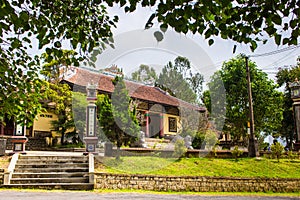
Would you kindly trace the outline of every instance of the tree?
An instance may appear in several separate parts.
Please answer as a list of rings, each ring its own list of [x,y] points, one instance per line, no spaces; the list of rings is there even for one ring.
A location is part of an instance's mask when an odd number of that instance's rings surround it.
[[[79,113],[77,110],[81,105],[78,104],[80,96],[81,95],[77,93],[73,93],[68,85],[60,83],[60,79],[63,71],[68,67],[67,60],[71,58],[77,54],[76,52],[67,50],[63,50],[61,57],[57,56],[53,53],[46,53],[42,54],[43,65],[41,69],[41,73],[44,77],[46,79],[44,88],[45,92],[45,96],[42,101],[54,103],[54,111],[58,116],[58,120],[52,121],[52,126],[55,130],[61,134],[61,144],[64,145],[65,143],[65,138],[66,134],[72,130],[72,134],[76,134],[76,129],[75,125],[73,112],[72,108]],[[77,123],[78,127],[82,129],[83,121],[79,120]],[[74,94],[74,102],[72,101]],[[52,56],[51,60],[48,59]],[[47,105],[44,106],[47,107]]]
[[[117,77],[112,81],[115,87],[114,91],[111,96],[111,99],[106,95],[103,99],[99,98],[97,102],[99,115],[99,121],[101,128],[105,135],[111,142],[115,142],[118,150],[117,154],[116,159],[119,159],[119,150],[122,145],[127,145],[132,144],[138,139],[140,128],[138,124],[138,120],[136,118],[136,109],[130,110],[130,104],[131,100],[128,94],[128,90],[126,88],[125,83],[122,77]]]
[[[67,60],[71,59],[75,59],[74,58],[78,53],[72,50],[62,50],[61,55],[59,56],[55,55],[55,53],[47,54],[49,53],[43,53],[41,56],[43,63],[42,70],[41,68],[40,74],[44,76],[43,78],[49,82],[54,83],[58,83],[61,81],[61,77],[63,74],[65,69],[66,71],[69,66],[70,68],[70,64],[68,64]]]
[[[174,61],[175,65],[171,62],[165,65],[156,82],[156,86],[160,87],[163,90],[167,91],[171,95],[176,97],[182,100],[192,103],[197,103],[197,96],[202,90],[203,76],[198,73],[194,76],[190,69],[190,63],[188,59],[184,57],[178,56]]]
[[[252,1],[245,1],[239,0],[233,1],[225,0],[207,1],[201,0],[197,1],[190,0],[186,1],[142,1],[141,5],[145,7],[151,6],[154,7],[153,13],[149,18],[145,28],[149,28],[153,26],[153,21],[157,20],[160,25],[161,31],[154,34],[159,41],[163,38],[162,32],[165,32],[168,27],[174,28],[176,32],[187,34],[190,30],[193,34],[202,34],[208,41],[209,45],[214,44],[214,36],[219,36],[224,39],[229,39],[239,43],[249,44],[252,50],[256,50],[257,43],[266,42],[267,38],[274,38],[276,45],[282,45],[286,44],[291,45],[297,45],[299,34],[299,10],[300,4],[298,0]],[[131,12],[135,11],[139,0],[126,5],[126,1],[120,1],[120,5],[123,6],[126,12]]]
[[[194,74],[193,75],[190,71],[190,75],[187,79],[187,80],[189,83],[191,88],[197,96],[197,101],[200,102],[201,96],[202,98],[203,84],[204,80],[204,76],[198,72]]]
[[[37,43],[39,50],[45,51],[49,55],[46,62],[51,63],[54,58],[59,58],[63,57],[62,42],[69,44],[71,50],[77,49],[79,53],[65,60],[67,65],[73,65],[78,66],[80,61],[86,60],[94,62],[98,53],[104,48],[105,44],[111,44],[111,27],[118,21],[117,17],[110,18],[105,7],[100,1],[80,0],[71,0],[63,1],[57,0],[51,1],[32,0],[34,1],[23,0],[19,1],[13,0],[11,1],[5,0],[1,2],[0,15],[1,22],[0,37],[0,84],[1,88],[0,97],[0,120],[4,119],[4,117],[15,117],[17,121],[24,121],[24,119],[19,119],[18,113],[23,113],[28,111],[28,105],[30,104],[30,113],[26,115],[28,120],[26,121],[32,121],[41,108],[40,103],[38,101],[42,86],[39,82],[38,74],[40,63],[40,57],[36,55],[31,55],[28,50],[33,48],[33,44]],[[33,93],[33,90],[36,94],[33,99],[29,99],[27,94]],[[94,47],[98,48],[93,55]]]
[[[222,105],[221,99],[226,99],[226,110],[224,132],[230,133],[233,139],[238,141],[241,137],[245,138],[247,132],[246,127],[249,119],[248,98],[246,77],[245,60],[241,55],[224,63],[221,70],[217,71],[211,78],[211,80],[208,85],[210,89],[211,98],[214,95],[217,95],[223,94],[217,91],[223,83],[226,92],[223,97],[219,97],[219,99],[214,99],[210,104]],[[282,119],[282,93],[276,90],[276,86],[272,81],[268,79],[267,74],[258,69],[255,63],[250,61],[249,64],[252,87],[252,92],[254,109],[255,127],[255,133],[257,137],[262,132],[274,135],[279,134],[280,123]]]
[[[70,89],[69,85],[65,84],[54,84],[44,81],[45,85],[47,86],[45,92],[45,99],[42,99],[46,102],[53,102],[54,104],[54,111],[58,116],[58,120],[52,121],[52,125],[53,129],[61,134],[61,144],[64,145],[65,143],[65,137],[68,131],[73,130],[71,131],[76,132],[73,118],[72,105],[72,92]]]
[[[298,62],[296,66],[292,67],[291,69],[283,68],[279,70],[276,76],[278,85],[280,87],[284,86],[283,113],[283,119],[281,122],[281,126],[280,131],[282,137],[283,135],[286,139],[287,143],[291,150],[292,148],[292,143],[294,139],[295,135],[294,132],[295,128],[295,124],[293,114],[293,105],[292,107],[293,102],[291,96],[291,90],[289,87],[289,83],[294,81],[295,79],[300,77],[300,60],[298,57]]]
[[[139,69],[131,74],[132,79],[136,81],[148,83],[146,82],[152,82],[154,83],[157,79],[157,75],[154,69],[154,68],[151,67],[151,68],[147,65],[141,64],[143,65],[140,65]]]
[[[82,142],[85,133],[86,121],[86,111],[88,103],[86,99],[86,95],[82,93],[78,92],[72,92],[72,113],[74,121],[74,124],[76,128],[76,132],[79,136]]]
[[[0,118],[4,119],[4,115],[15,115],[26,110],[26,104],[20,104],[18,108],[8,105],[11,103],[26,102],[26,95],[22,95],[28,88],[33,87],[39,94],[40,84],[31,85],[30,81],[35,82],[38,78],[39,57],[30,55],[28,49],[32,48],[35,40],[39,49],[45,51],[48,55],[53,54],[58,57],[62,57],[62,46],[69,46],[71,50],[78,50],[78,54],[72,58],[66,60],[67,65],[73,65],[78,66],[80,61],[86,60],[92,65],[96,60],[96,56],[104,49],[106,44],[113,46],[111,27],[115,27],[118,20],[117,16],[111,17],[106,11],[105,5],[112,6],[119,4],[127,12],[134,12],[140,4],[143,7],[152,7],[153,12],[146,24],[146,28],[152,27],[155,18],[158,22],[163,33],[170,26],[176,31],[182,33],[190,32],[203,35],[211,46],[214,41],[213,37],[218,36],[224,39],[229,39],[239,43],[250,44],[253,51],[257,46],[257,42],[265,42],[267,38],[274,38],[277,45],[283,44],[294,45],[298,43],[299,31],[299,1],[295,0],[253,1],[244,1],[240,0],[234,1],[225,0],[207,1],[202,0],[198,1],[151,1],[145,0],[141,1],[111,0],[104,1],[96,0],[56,0],[50,1],[34,0],[30,1],[26,0],[3,0],[0,10],[1,27],[0,36],[0,83],[1,87],[0,100]],[[156,38],[162,38],[164,34],[155,31]],[[48,62],[52,61],[53,57],[49,56]]]

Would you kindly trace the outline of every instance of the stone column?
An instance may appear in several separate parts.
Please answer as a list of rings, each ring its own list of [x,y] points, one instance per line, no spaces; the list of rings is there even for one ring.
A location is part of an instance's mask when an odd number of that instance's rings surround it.
[[[84,138],[84,139],[86,146],[86,153],[84,154],[90,153],[94,153],[96,152],[96,148],[98,141],[97,133],[96,128],[97,119],[96,118],[96,107],[95,103],[97,99],[97,85],[89,84],[88,83],[87,90],[87,100],[89,104],[88,105],[86,111],[86,134]]]

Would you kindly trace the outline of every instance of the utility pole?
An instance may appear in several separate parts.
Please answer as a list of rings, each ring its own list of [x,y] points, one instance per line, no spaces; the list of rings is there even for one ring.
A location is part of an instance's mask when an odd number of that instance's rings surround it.
[[[251,157],[256,157],[257,150],[256,149],[255,143],[254,126],[254,115],[253,111],[252,96],[251,83],[250,76],[250,72],[248,64],[248,61],[249,57],[245,56],[244,55],[245,59],[246,67],[247,79],[248,95],[249,109],[250,127],[249,143],[248,148],[248,156]]]

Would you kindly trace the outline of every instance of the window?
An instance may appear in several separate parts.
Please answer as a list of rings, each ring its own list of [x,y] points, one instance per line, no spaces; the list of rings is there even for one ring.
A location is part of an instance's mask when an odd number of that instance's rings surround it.
[[[168,119],[169,123],[169,132],[177,132],[177,119],[173,117],[169,117]]]

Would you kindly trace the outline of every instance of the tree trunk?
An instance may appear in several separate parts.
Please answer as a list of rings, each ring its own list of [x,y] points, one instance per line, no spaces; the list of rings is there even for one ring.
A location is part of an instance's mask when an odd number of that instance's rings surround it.
[[[121,147],[117,146],[116,159],[116,160],[120,160],[120,148]]]
[[[61,133],[61,145],[64,145],[65,135],[65,130],[62,130]]]
[[[117,149],[116,156],[116,160],[120,160],[120,148],[122,144],[122,143],[119,138],[118,136],[117,143]]]

